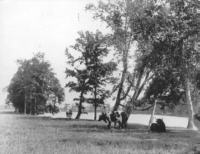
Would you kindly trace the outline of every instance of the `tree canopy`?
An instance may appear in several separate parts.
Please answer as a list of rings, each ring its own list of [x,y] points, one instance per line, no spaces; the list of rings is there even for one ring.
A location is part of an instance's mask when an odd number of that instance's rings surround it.
[[[71,48],[81,53],[81,57],[75,58],[70,54],[68,50],[66,50],[66,56],[67,54],[69,60],[68,63],[72,66],[76,65],[80,66],[81,64],[82,68],[83,69],[77,68],[77,67],[72,70],[67,68],[66,71],[67,77],[75,77],[76,81],[69,81],[66,85],[66,87],[69,87],[71,91],[72,90],[78,92],[80,92],[80,99],[74,99],[76,100],[80,100],[79,107],[80,108],[81,108],[81,104],[84,102],[90,103],[94,105],[95,115],[94,119],[96,120],[96,109],[100,104],[104,104],[104,99],[109,96],[109,91],[105,89],[105,87],[111,77],[112,73],[115,69],[117,65],[113,62],[103,62],[103,58],[107,57],[108,51],[108,50],[106,46],[106,40],[104,36],[98,30],[96,33],[92,33],[87,31],[88,32],[79,32],[80,38],[76,39],[76,44]],[[87,98],[83,96],[85,94],[89,94],[93,96],[94,97],[89,97]]]
[[[28,60],[17,60],[17,62],[19,66],[17,71],[13,77],[7,89],[8,93],[7,100],[7,102],[12,103],[15,108],[20,112],[22,113],[23,112],[33,114],[38,114],[42,112],[46,112],[48,108],[48,105],[53,106],[53,110],[55,107],[55,103],[60,103],[65,100],[64,99],[64,90],[61,86],[58,79],[55,77],[55,73],[53,73],[53,71],[49,62],[44,60],[44,54],[42,53],[38,53],[34,55],[34,57]],[[48,100],[52,100],[50,99],[55,99],[54,103],[48,101]]]
[[[106,24],[111,30],[108,39],[110,43],[109,45],[115,47],[118,57],[120,57],[123,64],[123,69],[120,82],[116,89],[118,89],[117,97],[114,109],[115,111],[117,109],[123,99],[129,96],[127,103],[128,106],[134,108],[134,106],[138,105],[138,98],[143,90],[146,98],[163,99],[166,106],[167,102],[174,102],[175,106],[184,97],[188,107],[189,117],[188,128],[195,128],[193,124],[193,108],[191,94],[192,86],[197,86],[194,83],[198,81],[195,75],[199,66],[199,45],[200,23],[200,2],[196,0],[190,0],[160,1],[152,0],[148,1],[144,0],[126,0],[124,1],[104,2],[100,1],[96,6],[92,4],[87,5],[86,9],[92,11],[95,19],[99,19]],[[127,71],[131,49],[134,43],[136,43],[135,50],[133,50],[135,57],[135,66],[132,74]],[[130,90],[134,90],[132,97],[128,94]],[[125,87],[129,86],[125,92]]]
[[[175,91],[180,87],[184,88],[186,101],[188,105],[189,117],[188,128],[195,129],[193,121],[193,115],[194,115],[191,96],[191,85],[196,69],[199,64],[199,51],[196,47],[197,42],[198,43],[200,31],[200,18],[199,14],[200,6],[198,1],[193,0],[189,1],[183,0],[179,0],[171,2],[155,3],[155,1],[148,1],[144,7],[147,7],[142,12],[140,16],[137,16],[134,9],[132,21],[132,30],[135,35],[140,39],[139,43],[146,45],[148,48],[140,51],[141,56],[145,55],[148,60],[147,62],[148,66],[153,72],[155,74],[155,78],[151,81],[153,81],[148,90],[148,93],[154,93],[154,96],[160,97],[157,92],[161,90],[160,92],[165,89],[169,93],[170,86],[173,93],[169,96],[176,93]],[[170,77],[164,79],[161,83],[162,88],[159,88],[159,82],[163,76],[167,77],[170,71]],[[173,78],[174,83],[172,85],[172,81],[169,80]],[[155,85],[159,89],[153,89]],[[170,99],[172,102],[174,97],[170,97]],[[179,99],[182,97],[178,97]],[[178,81],[181,80],[182,82]]]

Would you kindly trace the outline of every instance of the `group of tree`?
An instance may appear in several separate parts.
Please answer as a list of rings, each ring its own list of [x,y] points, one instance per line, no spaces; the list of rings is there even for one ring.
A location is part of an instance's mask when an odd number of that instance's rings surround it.
[[[53,71],[49,62],[44,60],[44,54],[39,52],[40,53],[35,54],[34,57],[28,60],[17,60],[17,64],[19,65],[17,72],[16,72],[11,80],[11,81],[7,88],[8,93],[7,98],[7,103],[9,104],[11,103],[15,108],[18,112],[28,114],[33,114],[33,115],[46,112],[58,112],[58,107],[56,107],[56,103],[60,103],[65,100],[64,99],[64,88],[62,88],[60,84]]]
[[[145,110],[159,104],[161,109],[168,107],[175,107],[181,104],[186,104],[188,107],[188,128],[192,129],[196,129],[194,122],[194,103],[198,102],[199,78],[199,59],[200,53],[199,49],[200,19],[200,2],[197,0],[118,0],[114,1],[99,1],[98,5],[88,4],[85,9],[93,13],[94,19],[99,20],[107,25],[111,32],[103,36],[98,30],[96,34],[85,32],[79,33],[81,37],[77,39],[73,49],[81,53],[80,57],[74,58],[66,49],[66,54],[73,69],[66,69],[67,76],[75,77],[76,81],[70,82],[65,86],[75,91],[80,93],[80,98],[74,100],[79,100],[79,107],[84,102],[89,102],[93,103],[96,109],[98,103],[114,94],[116,102],[113,110],[117,110],[120,105],[125,107],[129,114],[134,110]],[[111,61],[106,64],[101,63],[102,56],[106,56],[109,52],[108,48],[115,51],[114,57],[116,61]],[[110,83],[113,87],[112,91],[104,91],[105,83]],[[86,96],[88,93],[93,94],[93,98],[87,100]],[[120,71],[120,77],[115,74]],[[78,67],[78,65],[84,65],[84,67]],[[99,38],[99,34],[101,34],[101,39]],[[130,64],[134,61],[134,65]]]

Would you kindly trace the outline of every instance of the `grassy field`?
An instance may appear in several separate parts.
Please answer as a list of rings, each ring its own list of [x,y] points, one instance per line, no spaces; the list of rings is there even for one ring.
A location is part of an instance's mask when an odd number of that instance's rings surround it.
[[[62,119],[55,119],[40,117],[22,115],[5,112],[0,112],[0,153],[3,154],[70,154],[102,154],[106,153],[111,154],[160,154],[169,154],[178,153],[183,154],[184,149],[190,149],[190,147],[198,145],[199,134],[200,133],[183,129],[168,128],[166,133],[162,133],[158,134],[154,133],[147,133],[149,127],[142,125],[129,125],[127,131],[115,129],[108,130],[105,123],[101,122],[85,120],[75,121],[76,120],[69,121]]]

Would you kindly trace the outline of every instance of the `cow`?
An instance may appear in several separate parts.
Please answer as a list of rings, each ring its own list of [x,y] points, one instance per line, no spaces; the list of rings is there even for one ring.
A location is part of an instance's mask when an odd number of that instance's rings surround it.
[[[156,123],[152,123],[148,132],[155,132],[159,133],[162,132],[166,132],[166,127],[164,121],[162,119],[158,119],[157,118]]]
[[[125,112],[121,112],[121,114],[120,114],[122,118],[122,128],[126,129],[127,128],[128,114]]]
[[[66,112],[66,116],[68,120],[71,120],[73,112],[72,114],[72,110],[67,110]]]
[[[114,125],[115,127],[117,122],[119,125],[119,129],[124,128],[126,129],[127,125],[127,123],[128,117],[126,113],[124,112],[119,113],[118,111],[113,111],[115,112],[107,113],[103,113],[100,115],[99,116],[98,122],[99,121],[103,120],[106,124],[108,122],[107,128],[108,126],[109,130],[111,127],[111,123],[114,122]]]
[[[200,114],[198,113],[193,116],[196,118],[199,122],[200,120]]]

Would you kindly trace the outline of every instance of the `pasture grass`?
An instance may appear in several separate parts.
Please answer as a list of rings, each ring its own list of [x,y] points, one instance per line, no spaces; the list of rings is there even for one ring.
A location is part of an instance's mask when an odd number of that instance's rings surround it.
[[[189,153],[189,150],[198,151],[193,147],[197,147],[199,142],[199,132],[192,131],[184,129],[172,128],[167,128],[167,133],[148,133],[148,127],[143,125],[136,124],[128,125],[128,130],[120,130],[113,128],[109,131],[106,127],[106,124],[102,122],[87,120],[73,120],[69,121],[64,119],[55,119],[25,115],[1,112],[0,115],[0,153],[3,154],[70,154],[143,154],[158,154]]]

